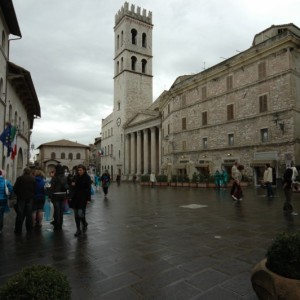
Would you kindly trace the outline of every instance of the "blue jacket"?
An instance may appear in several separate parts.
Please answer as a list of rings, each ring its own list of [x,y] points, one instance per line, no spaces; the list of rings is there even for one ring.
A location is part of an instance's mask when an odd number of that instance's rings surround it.
[[[44,199],[45,197],[45,181],[43,177],[39,176],[35,176],[36,185],[35,186],[35,194],[34,198],[37,200],[38,199]]]
[[[5,191],[5,181],[6,181],[6,184],[8,188],[11,193],[13,192],[13,187],[10,181],[8,180],[6,180],[1,176],[0,177],[0,202],[5,202],[6,204],[7,200],[7,197]]]

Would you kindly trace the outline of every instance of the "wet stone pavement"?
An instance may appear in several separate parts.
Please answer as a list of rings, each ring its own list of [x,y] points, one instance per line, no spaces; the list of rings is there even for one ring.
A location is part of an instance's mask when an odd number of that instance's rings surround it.
[[[281,188],[277,190],[274,199],[265,198],[266,191],[258,188],[244,188],[244,201],[237,203],[230,198],[229,190],[224,190],[166,187],[142,187],[138,184],[123,183],[119,186],[114,183],[110,188],[107,200],[105,200],[102,192],[97,192],[87,210],[88,231],[79,238],[74,238],[75,226],[72,214],[64,215],[63,232],[53,232],[50,222],[44,222],[43,227],[28,235],[24,231],[22,236],[15,236],[13,232],[14,212],[5,215],[5,224],[0,240],[1,253],[0,258],[0,285],[21,268],[34,264],[46,264],[54,266],[67,275],[72,288],[72,299],[184,299],[223,299],[257,299],[251,287],[250,277],[253,266],[264,257],[268,246],[275,235],[282,231],[299,231],[300,216],[285,216],[282,211],[284,197]],[[300,194],[294,194],[293,205],[300,214]]]

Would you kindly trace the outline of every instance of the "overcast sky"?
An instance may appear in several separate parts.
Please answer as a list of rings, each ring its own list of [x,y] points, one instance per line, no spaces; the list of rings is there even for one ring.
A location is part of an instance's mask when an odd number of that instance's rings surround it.
[[[62,139],[66,139],[87,145],[94,142],[95,137],[99,137],[101,129],[101,120],[112,112],[113,96],[114,21],[116,12],[123,6],[125,1],[116,0],[13,0],[16,13],[23,39],[10,42],[10,61],[28,70],[31,74],[40,104],[42,117],[34,122],[32,141],[36,147],[43,143]],[[300,27],[300,0],[294,0],[180,0],[137,0],[129,3],[152,11],[153,31],[153,73],[154,101],[165,90],[169,88],[178,76],[197,73],[220,62],[225,58],[229,58],[251,47],[254,35],[273,25],[292,23]]]

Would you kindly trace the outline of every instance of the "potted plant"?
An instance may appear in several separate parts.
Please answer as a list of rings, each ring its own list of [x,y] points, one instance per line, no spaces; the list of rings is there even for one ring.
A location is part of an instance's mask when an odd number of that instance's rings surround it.
[[[185,187],[189,187],[190,185],[190,181],[188,175],[184,174],[186,175],[182,175],[182,186]]]
[[[170,186],[175,186],[176,188],[177,184],[177,175],[172,175],[171,178]]]
[[[4,300],[13,299],[30,299],[34,300],[43,299],[47,300],[54,299],[58,299],[71,300],[71,289],[68,281],[66,276],[62,273],[56,269],[52,267],[44,265],[33,265],[25,268],[18,273],[7,281],[0,289],[0,299]]]
[[[214,175],[210,175],[208,178],[208,187],[212,187],[215,188],[216,187],[215,180],[215,176]]]
[[[208,185],[208,177],[204,175],[200,174],[199,176],[199,180],[198,187],[206,188]]]
[[[157,184],[158,182],[160,186],[168,186],[168,180],[166,175],[162,174],[163,175],[159,175],[155,178],[157,179]]]
[[[190,187],[197,187],[198,183],[198,175],[195,171],[192,176],[192,178],[190,183]]]
[[[142,175],[141,177],[140,184],[143,185],[150,185],[150,175]]]
[[[300,300],[300,233],[281,233],[274,239],[266,254],[266,258],[256,265],[253,270],[251,280],[253,288],[259,299],[275,299]]]

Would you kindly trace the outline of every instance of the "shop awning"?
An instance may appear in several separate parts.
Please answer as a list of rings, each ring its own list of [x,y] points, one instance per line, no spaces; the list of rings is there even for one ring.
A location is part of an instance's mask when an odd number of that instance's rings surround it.
[[[259,167],[264,166],[268,163],[273,167],[275,167],[276,163],[276,161],[274,160],[253,160],[250,162],[250,166],[255,167]]]

